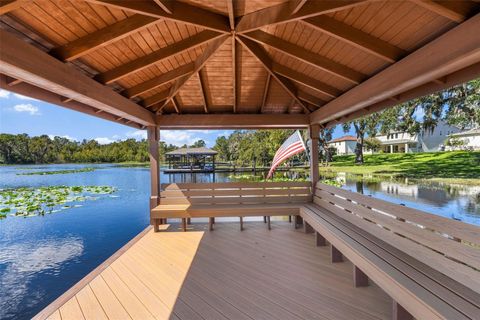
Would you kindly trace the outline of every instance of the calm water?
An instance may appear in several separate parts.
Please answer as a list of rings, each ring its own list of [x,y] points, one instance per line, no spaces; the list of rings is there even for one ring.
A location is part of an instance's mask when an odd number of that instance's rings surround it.
[[[48,215],[24,218],[10,216],[0,221],[0,319],[29,319],[77,282],[142,230],[148,225],[149,171],[143,168],[121,168],[108,165],[97,165],[97,171],[72,174],[20,176],[15,174],[33,170],[60,170],[86,167],[81,165],[48,165],[50,166],[0,167],[0,188],[33,187],[63,185],[109,185],[119,189],[111,196],[103,197],[95,201],[82,202],[83,206]],[[359,182],[348,177],[343,177],[346,182],[345,188],[387,200],[474,224],[480,225],[480,186],[451,188],[439,185],[417,186],[401,182]],[[197,174],[192,177],[190,174],[162,175],[161,182],[213,182],[212,174]],[[228,181],[227,174],[216,174],[215,182]]]

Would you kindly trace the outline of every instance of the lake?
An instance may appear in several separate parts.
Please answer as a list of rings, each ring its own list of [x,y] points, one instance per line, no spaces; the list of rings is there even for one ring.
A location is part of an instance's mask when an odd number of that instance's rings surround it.
[[[29,319],[77,282],[147,226],[149,222],[148,212],[149,194],[149,170],[145,168],[129,168],[110,165],[46,165],[42,166],[0,166],[0,188],[37,187],[50,186],[107,185],[117,188],[116,192],[100,196],[95,200],[81,202],[81,206],[69,208],[55,213],[25,218],[12,216],[0,220],[0,319]],[[480,187],[449,187],[436,184],[426,185],[413,185],[406,181],[376,181],[341,175],[337,178],[345,181],[345,188],[391,201],[469,223],[480,225]],[[161,182],[214,182],[213,174],[186,174],[166,175],[162,173]],[[50,171],[80,169],[87,167],[95,167],[96,171],[65,174],[43,175],[17,175],[37,171]],[[228,181],[228,173],[216,173],[215,182]]]

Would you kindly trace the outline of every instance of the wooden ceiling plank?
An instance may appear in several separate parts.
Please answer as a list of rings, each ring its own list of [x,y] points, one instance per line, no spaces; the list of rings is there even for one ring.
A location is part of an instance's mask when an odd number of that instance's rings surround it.
[[[394,63],[406,55],[407,53],[403,50],[387,42],[372,36],[360,30],[327,16],[320,16],[301,20],[306,24],[341,41],[348,43],[353,46],[376,56],[390,63]]]
[[[95,79],[100,82],[105,84],[109,84],[133,73],[137,72],[172,56],[177,55],[191,49],[218,38],[222,34],[208,30],[206,30],[195,35],[167,46],[149,54],[117,67],[113,69],[97,75]]]
[[[335,98],[340,95],[341,95],[342,91],[327,84],[317,80],[309,77],[299,72],[282,65],[273,62],[272,70],[276,73],[281,75],[294,81],[302,84],[312,89],[329,96]]]
[[[306,128],[308,125],[308,115],[304,114],[183,114],[179,115],[173,114],[167,115],[157,115],[157,125],[161,128],[167,130],[205,129],[271,129],[278,128],[285,129]]]
[[[123,117],[143,125],[155,125],[155,119],[152,113],[119,94],[95,81],[72,66],[65,64],[51,56],[47,53],[20,39],[8,32],[0,29],[0,39],[9,45],[0,46],[0,73],[7,75],[60,95],[77,101],[95,108],[104,110],[112,114]]]
[[[260,111],[261,114],[262,112],[263,114],[264,110],[268,96],[269,89],[270,85],[271,77],[271,73],[267,74],[267,79],[265,85],[262,99],[262,103]]]
[[[308,64],[355,84],[361,83],[367,76],[357,71],[307,50],[304,48],[272,35],[260,30],[258,30],[242,35],[248,38],[259,43],[269,46],[293,58]]]
[[[239,21],[236,27],[237,33],[244,33],[259,29],[268,25],[272,25],[304,19],[319,15],[348,9],[361,4],[365,3],[365,1],[338,0],[326,1],[307,1],[304,5],[299,8],[297,12],[292,14],[293,10],[297,7],[297,0],[292,0],[292,1],[273,6],[244,15]]]
[[[136,13],[177,22],[185,23],[211,30],[224,33],[230,33],[228,18],[220,14],[185,3],[176,1],[172,3],[172,14],[168,13],[154,2],[150,0],[120,1],[115,0],[86,0],[86,1],[102,5],[109,6]]]
[[[209,113],[209,107],[211,103],[210,102],[206,76],[204,67],[198,71],[198,76],[201,92],[204,107],[204,111],[205,113]]]
[[[171,14],[173,13],[173,9],[172,11],[173,4],[172,1],[168,0],[153,0],[156,4],[162,8],[166,13]]]
[[[176,80],[184,75],[192,73],[194,69],[194,62],[181,66],[171,71],[165,73],[159,76],[146,81],[127,89],[122,92],[123,95],[131,99],[136,97],[169,82]]]
[[[406,57],[335,99],[311,114],[311,122],[323,124],[339,117],[344,116],[384,100],[388,100],[393,103],[389,98],[420,86],[454,72],[480,62],[480,38],[477,33],[480,28],[480,14],[477,14]]]
[[[50,51],[51,54],[61,60],[66,61],[71,61],[79,58],[97,49],[126,37],[160,20],[156,18],[136,14],[123,20],[117,22],[104,28],[69,43],[60,47],[55,48]]]
[[[410,0],[420,6],[424,7],[426,9],[444,17],[452,21],[459,23],[463,22],[466,18],[465,14],[457,6],[456,1],[446,1],[442,3],[437,2],[432,0]]]
[[[77,101],[64,102],[65,98],[60,95],[55,93],[35,86],[25,82],[19,83],[13,87],[8,85],[8,81],[10,77],[4,75],[0,75],[0,88],[5,89],[18,94],[31,97],[43,101],[66,108],[72,110],[97,117],[103,119],[118,123],[116,120],[117,116],[104,112],[100,109],[96,109],[90,106]],[[139,129],[143,126],[135,122],[127,124],[131,127]]]
[[[227,4],[227,8],[228,12],[229,22],[230,28],[232,31],[235,30],[235,13],[234,4],[234,0],[226,0]]]
[[[6,14],[10,12],[18,9],[29,2],[29,0],[0,0],[0,15],[2,15]]]
[[[171,99],[172,97],[176,95],[183,85],[190,79],[192,75],[198,72],[205,65],[208,60],[217,50],[229,36],[227,35],[222,35],[209,43],[207,47],[204,51],[201,56],[196,59],[193,73],[185,76],[177,80],[174,86],[169,90],[168,97],[163,103],[157,111],[157,113],[162,111],[162,110],[167,104]],[[152,105],[161,101],[162,101],[161,97],[165,96],[165,92],[162,92],[143,101],[146,106]]]
[[[296,89],[292,83],[287,79],[273,72],[273,63],[271,59],[266,52],[264,48],[257,43],[249,39],[242,36],[236,37],[244,47],[255,57],[259,60],[268,73],[280,84],[293,99],[303,108],[306,113],[310,112],[308,108],[304,104],[296,95]]]
[[[179,104],[177,99],[175,95],[172,99],[172,103],[177,114],[180,114],[181,113],[179,108]]]
[[[290,104],[289,104],[287,109],[287,113],[290,114],[292,113],[293,109],[294,106],[296,101],[294,101],[296,100],[292,98]]]

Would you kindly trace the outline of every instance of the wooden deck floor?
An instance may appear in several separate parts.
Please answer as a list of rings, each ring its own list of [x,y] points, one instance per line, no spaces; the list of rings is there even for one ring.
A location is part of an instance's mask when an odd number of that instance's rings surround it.
[[[207,226],[198,224],[189,232],[165,232],[153,233],[151,229],[115,260],[103,265],[101,273],[87,279],[76,288],[77,293],[62,302],[54,303],[48,310],[49,319],[212,319],[358,319],[389,319],[391,300],[383,291],[374,285],[364,288],[354,288],[352,284],[352,265],[348,262],[330,264],[328,247],[315,247],[313,234],[305,234],[300,230],[294,230],[292,224],[277,221],[272,224],[272,230],[268,231],[262,222],[249,222],[245,224],[245,230],[241,232],[237,223],[217,223],[214,232],[205,231]],[[169,229],[179,230],[174,224]]]

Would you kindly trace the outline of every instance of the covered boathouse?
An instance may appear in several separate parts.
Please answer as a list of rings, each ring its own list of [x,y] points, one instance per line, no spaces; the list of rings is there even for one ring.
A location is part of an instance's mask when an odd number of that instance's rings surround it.
[[[1,88],[132,127],[148,130],[151,177],[151,226],[38,314],[34,319],[453,319],[480,319],[480,231],[477,227],[322,184],[318,179],[318,130],[480,77],[480,13],[478,1],[405,0],[401,1],[310,0],[135,0],[1,0],[0,5],[0,84]],[[310,183],[258,183],[160,184],[158,157],[159,130],[236,129],[309,128],[312,141]],[[265,222],[242,223],[245,216],[265,216]],[[219,223],[217,217],[237,217],[239,222]],[[290,216],[292,221],[270,221],[270,216]],[[195,223],[197,217],[208,218],[209,224]]]

